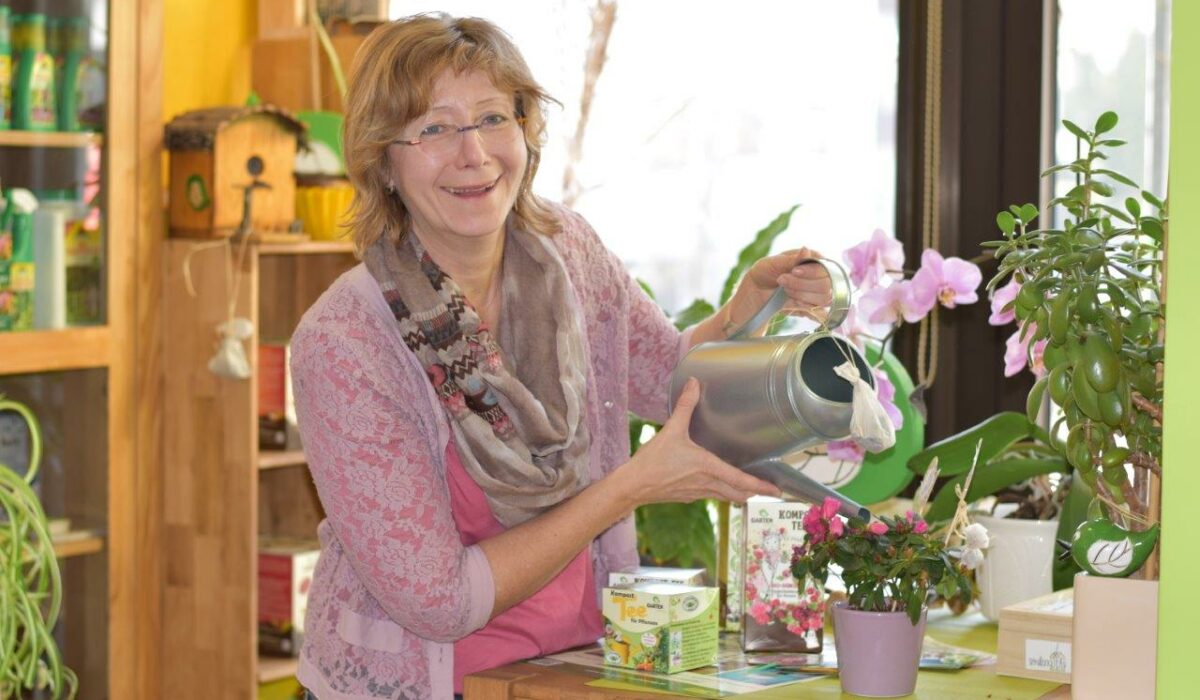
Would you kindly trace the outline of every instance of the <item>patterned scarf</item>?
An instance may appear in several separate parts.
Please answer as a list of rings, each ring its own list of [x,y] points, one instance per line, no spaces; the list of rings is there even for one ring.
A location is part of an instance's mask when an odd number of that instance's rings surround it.
[[[382,238],[365,251],[363,260],[380,287],[398,323],[403,340],[420,361],[451,420],[458,453],[466,470],[482,489],[497,520],[511,528],[573,495],[587,484],[589,436],[585,421],[586,359],[580,316],[563,262],[548,238],[508,227],[502,266],[503,313],[499,330],[508,352],[504,351],[453,280],[438,267],[414,235],[407,235],[398,245]]]

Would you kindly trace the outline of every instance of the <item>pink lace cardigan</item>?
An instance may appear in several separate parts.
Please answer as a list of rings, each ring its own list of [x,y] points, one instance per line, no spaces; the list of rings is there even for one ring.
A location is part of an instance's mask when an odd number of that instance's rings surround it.
[[[490,617],[495,593],[489,563],[478,546],[462,546],[451,514],[444,459],[451,430],[421,366],[403,342],[376,283],[362,264],[340,277],[306,314],[293,335],[291,367],[298,420],[311,473],[328,518],[319,527],[322,551],[310,593],[298,679],[321,700],[376,698],[451,698],[453,642],[482,627]],[[578,214],[560,209],[564,230],[554,238],[574,287],[574,300],[581,312],[590,354],[587,406],[592,478],[597,480],[628,459],[627,410],[661,422],[667,415],[669,374],[688,343]],[[609,571],[637,563],[632,517],[604,532],[591,547],[597,586],[604,585]]]

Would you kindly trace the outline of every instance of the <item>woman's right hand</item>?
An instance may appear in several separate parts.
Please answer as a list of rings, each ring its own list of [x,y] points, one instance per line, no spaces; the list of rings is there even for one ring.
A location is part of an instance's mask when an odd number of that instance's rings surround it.
[[[772,484],[752,476],[725,462],[711,452],[692,441],[689,435],[690,420],[700,397],[699,381],[691,377],[681,392],[670,417],[657,434],[617,471],[624,477],[629,477],[635,506],[664,502],[690,502],[709,497],[740,504],[753,495],[781,496],[780,490]]]

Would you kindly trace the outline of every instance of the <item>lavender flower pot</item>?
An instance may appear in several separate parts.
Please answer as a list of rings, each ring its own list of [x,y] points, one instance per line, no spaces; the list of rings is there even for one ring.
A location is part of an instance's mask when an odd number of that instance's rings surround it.
[[[922,610],[918,624],[913,626],[906,612],[866,612],[849,609],[844,602],[836,604],[833,611],[834,635],[841,686],[844,692],[865,697],[893,697],[909,695],[914,692],[926,621],[926,611]]]

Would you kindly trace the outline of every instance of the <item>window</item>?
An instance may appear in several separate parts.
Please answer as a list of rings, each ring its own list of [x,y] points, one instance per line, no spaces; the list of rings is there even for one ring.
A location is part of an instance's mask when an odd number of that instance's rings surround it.
[[[649,283],[663,307],[676,312],[698,297],[715,300],[737,253],[759,229],[792,204],[802,204],[776,248],[810,246],[832,257],[881,228],[890,232],[895,218],[895,122],[897,83],[898,25],[896,0],[779,3],[754,0],[733,5],[619,2],[603,72],[599,79],[576,173],[582,192],[574,204],[637,277]],[[532,0],[518,4],[452,0],[438,3],[393,2],[393,16],[431,10],[489,18],[512,35],[541,83],[565,105],[552,111],[547,143],[535,190],[548,198],[562,200],[566,148],[577,122],[590,20],[590,1]]]

